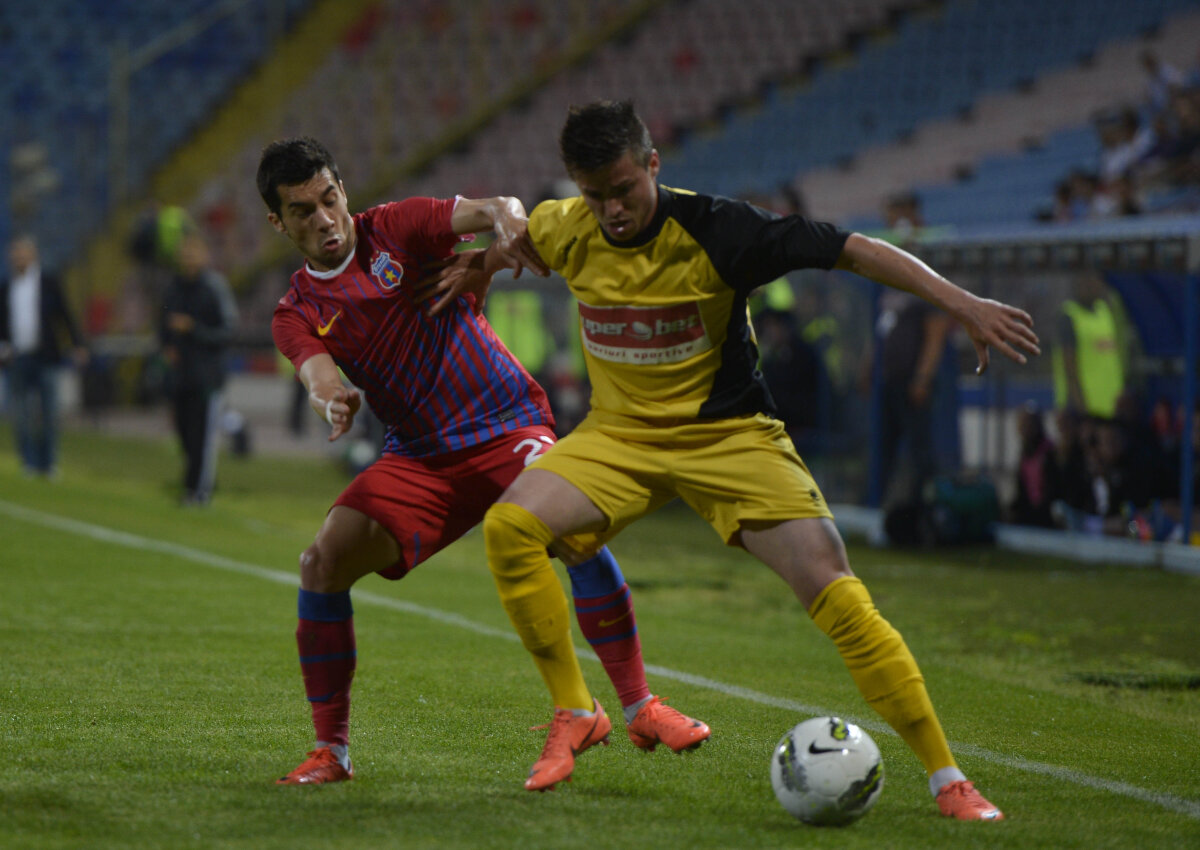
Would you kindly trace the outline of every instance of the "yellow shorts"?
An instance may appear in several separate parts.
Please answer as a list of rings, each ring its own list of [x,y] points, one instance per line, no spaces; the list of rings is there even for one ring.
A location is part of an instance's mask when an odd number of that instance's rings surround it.
[[[738,533],[743,522],[833,517],[814,480],[779,421],[762,414],[722,420],[691,420],[684,424],[660,426],[593,412],[574,430],[530,466],[559,474],[581,490],[607,516],[610,526],[597,536],[609,540],[627,525],[678,496],[710,524],[729,545],[740,545]]]

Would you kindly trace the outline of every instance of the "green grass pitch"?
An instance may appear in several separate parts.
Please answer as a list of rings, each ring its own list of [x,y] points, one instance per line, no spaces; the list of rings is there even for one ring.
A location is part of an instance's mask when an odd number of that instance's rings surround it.
[[[546,795],[525,792],[520,785],[545,736],[528,728],[550,720],[546,691],[497,602],[477,533],[470,535],[399,583],[367,578],[354,591],[359,652],[352,726],[355,781],[322,788],[276,787],[273,780],[297,764],[312,738],[294,647],[296,561],[345,479],[328,461],[224,457],[218,495],[209,510],[181,509],[174,500],[180,460],[170,443],[68,433],[60,481],[27,480],[19,474],[7,430],[0,429],[0,736],[0,848],[538,848],[1088,848],[1200,848],[1200,579],[1154,571],[1089,567],[986,549],[897,552],[851,545],[851,562],[914,651],[962,767],[1009,816],[1002,824],[962,824],[938,817],[918,762],[866,707],[830,644],[778,579],[743,553],[724,547],[699,519],[673,505],[630,529],[613,545],[633,589],[652,689],[713,727],[713,739],[693,754],[641,753],[625,738],[617,701],[597,661],[585,654],[583,672],[614,718],[613,744],[581,755],[573,781]],[[805,827],[779,808],[770,789],[767,759],[783,731],[812,713],[837,713],[864,724],[884,752],[886,787],[875,809],[843,830]]]

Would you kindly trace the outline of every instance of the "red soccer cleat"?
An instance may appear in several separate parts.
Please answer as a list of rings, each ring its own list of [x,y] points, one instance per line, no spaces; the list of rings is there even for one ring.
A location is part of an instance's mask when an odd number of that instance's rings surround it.
[[[353,776],[353,765],[343,766],[329,746],[324,746],[307,753],[307,759],[287,775],[277,780],[276,784],[285,785],[297,785],[320,784],[352,780]]]
[[[575,756],[598,743],[609,744],[608,736],[613,725],[600,704],[594,700],[594,714],[577,717],[571,709],[557,709],[549,726],[549,732],[541,755],[531,768],[525,784],[525,789],[542,791],[552,789],[557,782],[570,780],[573,770]]]
[[[666,705],[659,696],[654,696],[640,708],[634,719],[627,727],[628,736],[636,746],[644,750],[653,751],[659,741],[675,752],[697,748],[712,735],[709,727],[704,723],[689,717]]]
[[[1005,819],[1003,812],[983,797],[968,780],[960,780],[943,785],[937,794],[936,801],[940,811],[945,816],[963,820],[983,820],[992,821]]]

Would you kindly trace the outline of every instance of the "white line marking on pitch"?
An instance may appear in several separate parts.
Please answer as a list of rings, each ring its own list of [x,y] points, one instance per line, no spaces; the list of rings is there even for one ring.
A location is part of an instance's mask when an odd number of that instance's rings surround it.
[[[0,500],[0,513],[21,521],[136,550],[161,553],[210,567],[297,587],[297,575],[231,559],[171,542],[149,538],[35,510]],[[1151,791],[1123,782],[1096,777],[1063,767],[1004,754],[973,745],[952,742],[951,747],[956,752],[996,764],[1147,802],[1200,820],[1200,802],[1169,794]],[[810,705],[660,666],[647,664],[647,671],[658,676],[760,704],[806,715],[825,715],[835,713],[826,708]],[[519,641],[515,632],[478,623],[459,615],[356,589],[353,591],[355,604],[365,603],[415,615],[490,637]],[[873,732],[896,736],[891,728],[877,721],[855,719],[856,723]],[[579,657],[599,661],[592,652],[580,650]]]

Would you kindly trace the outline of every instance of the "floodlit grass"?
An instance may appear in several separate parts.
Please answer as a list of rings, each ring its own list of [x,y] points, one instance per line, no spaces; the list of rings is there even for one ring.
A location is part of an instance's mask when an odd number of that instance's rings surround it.
[[[329,462],[223,458],[218,495],[209,510],[179,509],[174,494],[179,460],[171,444],[68,434],[61,481],[22,479],[6,431],[0,429],[0,725],[6,769],[0,779],[0,847],[29,848],[521,847],[1104,848],[1200,847],[1200,643],[1196,630],[1200,580],[1153,571],[1089,567],[989,550],[898,552],[851,547],[851,559],[884,613],[908,638],[964,769],[1010,817],[1000,824],[959,824],[937,817],[918,762],[864,705],[831,646],[773,575],[743,554],[724,547],[698,518],[672,507],[628,530],[614,546],[633,588],[652,687],[714,728],[714,738],[694,754],[639,753],[623,734],[616,697],[595,660],[584,660],[584,673],[616,721],[612,746],[581,755],[574,781],[549,794],[528,794],[520,784],[545,735],[527,728],[550,719],[545,690],[495,598],[478,535],[470,535],[398,584],[367,578],[355,590],[359,658],[353,724],[354,782],[325,788],[282,788],[272,782],[301,759],[312,734],[295,656],[295,563],[345,479]],[[811,829],[789,818],[772,798],[766,760],[786,728],[815,711],[840,713],[866,724],[884,752],[887,785],[876,809],[846,829]]]

